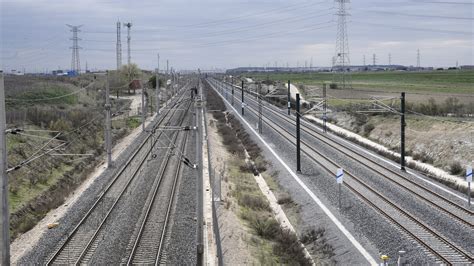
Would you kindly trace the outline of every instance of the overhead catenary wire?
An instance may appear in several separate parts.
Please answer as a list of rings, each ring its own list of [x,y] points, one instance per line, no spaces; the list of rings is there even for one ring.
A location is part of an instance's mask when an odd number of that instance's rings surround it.
[[[297,30],[273,32],[268,34],[264,34],[255,36],[251,36],[246,38],[241,38],[237,39],[220,41],[194,45],[191,48],[202,48],[210,47],[231,45],[245,43],[249,41],[255,41],[259,40],[275,38],[275,37],[279,38],[283,35],[293,35],[297,33],[311,31],[328,28],[334,26],[334,20],[328,21],[303,27],[301,27]],[[190,48],[188,45],[181,46],[175,46],[171,48],[164,48],[136,49],[132,49],[132,51],[137,52],[143,51],[144,52],[156,52],[166,50],[175,50],[181,48]],[[107,51],[112,53],[111,50],[105,49],[85,49],[83,50],[102,51]],[[325,24],[330,24],[326,26],[318,26]]]
[[[472,35],[472,33],[463,31],[455,31],[449,30],[435,29],[423,28],[411,27],[395,25],[392,25],[380,23],[375,23],[359,21],[350,21],[359,24],[363,24],[377,27],[394,28],[398,29],[415,31],[426,32],[443,33],[450,34],[471,35]]]
[[[415,17],[426,18],[441,19],[445,19],[464,20],[474,20],[474,18],[472,17],[465,17],[449,16],[433,15],[417,14],[413,14],[398,12],[389,11],[373,10],[364,10],[360,9],[362,11],[365,13],[376,13],[386,15],[395,15],[402,16]],[[355,9],[358,10],[360,10],[359,9]]]
[[[424,114],[411,110],[407,109],[407,113],[408,112],[412,114],[425,117],[430,119],[435,120],[442,122],[448,122],[458,124],[474,123],[474,122],[473,122],[458,120],[444,119],[437,117]]]
[[[54,148],[47,151],[34,157],[27,159],[12,167],[8,169],[7,170],[6,172],[8,173],[12,171],[17,170],[30,163],[56,150],[57,150],[66,144],[67,143],[64,143],[60,144]]]
[[[322,15],[317,12],[311,12],[305,15],[309,15],[311,16],[295,17],[297,18],[287,19],[288,18],[282,19],[274,20],[267,22],[259,23],[246,26],[229,29],[203,34],[202,33],[198,34],[196,38],[189,38],[189,35],[186,36],[188,37],[187,41],[194,41],[196,40],[225,35],[230,35],[241,32],[248,32],[249,29],[262,28],[262,27],[273,26],[276,24],[286,24],[294,22],[302,21],[306,21],[313,18],[320,18],[328,15],[332,15],[331,12],[323,14]],[[133,51],[147,51],[170,50],[162,47],[160,48],[137,48],[131,50]],[[259,38],[266,35],[262,34],[259,35],[241,38],[234,40],[229,40],[234,43],[240,40],[251,40],[255,38]],[[203,47],[208,46],[215,43],[223,43],[230,42],[227,39],[223,41],[213,42],[195,45],[195,47]],[[93,48],[84,48],[85,50],[94,51],[104,51],[111,52],[111,49]],[[286,31],[282,31],[280,28],[279,32],[271,33],[273,35],[277,34],[279,35],[287,33],[293,33],[296,31],[293,29]],[[312,24],[299,27],[299,29],[304,28],[310,28],[324,23],[312,23]],[[333,7],[319,11],[323,12],[335,9]],[[153,42],[163,41],[161,40],[155,40],[145,40],[146,43],[148,41]],[[116,42],[111,40],[104,40],[104,42]],[[95,40],[93,41],[99,42],[99,40]]]

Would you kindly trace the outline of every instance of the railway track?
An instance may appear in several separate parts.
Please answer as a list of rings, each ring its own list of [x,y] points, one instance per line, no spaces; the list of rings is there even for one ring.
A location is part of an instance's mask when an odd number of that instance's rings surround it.
[[[128,265],[137,264],[156,265],[166,263],[166,259],[162,254],[165,242],[165,238],[172,208],[173,207],[178,180],[181,174],[181,170],[182,164],[180,154],[184,154],[189,133],[187,131],[178,139],[178,133],[174,137],[166,159],[155,178],[155,182],[153,192],[146,204],[146,211],[137,233],[136,237],[127,260],[123,262]],[[178,149],[178,154],[173,154],[172,149]]]
[[[154,140],[151,133],[144,139],[126,162],[120,167],[115,176],[91,207],[79,222],[60,245],[47,262],[47,265],[58,264],[86,264],[91,258],[99,244],[99,241],[105,233],[105,225],[108,218],[134,179],[139,175],[140,171],[158,140],[164,134],[160,131],[158,135]],[[182,105],[180,102],[186,93],[182,93],[178,99],[172,102],[170,107],[162,114],[159,120],[153,127],[152,132],[159,126],[166,125],[172,120],[176,113],[178,106]],[[180,120],[184,119],[184,112],[178,112]]]
[[[451,242],[444,236],[421,221],[417,217],[403,209],[379,192],[374,189],[360,178],[349,172],[346,172],[347,179],[344,185],[368,204],[397,226],[423,246],[438,258],[440,263],[455,264],[469,264],[474,263],[474,258],[471,254]],[[302,152],[308,156],[314,162],[327,171],[332,174],[340,167],[337,163],[322,154],[306,142],[302,141]],[[274,130],[293,145],[295,145],[295,136],[280,124],[263,115],[263,122],[268,126]],[[251,106],[246,109],[256,115],[257,113]],[[472,220],[466,220],[467,224],[472,223]]]
[[[350,148],[331,138],[326,134],[309,122],[304,120],[303,124],[307,127],[302,127],[300,130],[310,137],[317,139],[338,152],[350,158],[359,164],[367,166],[372,171],[401,188],[408,191],[432,206],[449,215],[471,230],[474,229],[474,212],[466,207],[459,204],[444,196],[437,193],[426,187],[415,182],[387,165],[378,163],[376,160]],[[282,114],[271,107],[265,106],[263,107],[269,111],[280,119],[287,123],[294,124],[295,120],[291,118],[286,114]],[[250,99],[254,104],[258,104],[254,99]]]

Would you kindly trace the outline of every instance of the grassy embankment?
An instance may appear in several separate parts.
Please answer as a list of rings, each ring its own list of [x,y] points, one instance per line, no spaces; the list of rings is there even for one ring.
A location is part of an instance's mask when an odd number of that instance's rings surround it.
[[[277,186],[271,175],[267,170],[268,164],[261,156],[261,150],[252,140],[241,124],[232,114],[226,113],[224,104],[214,91],[208,89],[207,102],[209,110],[222,110],[222,112],[212,112],[213,117],[216,121],[216,127],[228,152],[232,155],[232,159],[227,165],[228,170],[225,178],[231,185],[229,196],[233,198],[238,206],[238,215],[254,236],[249,241],[252,247],[251,251],[260,264],[292,264],[307,265],[311,262],[305,257],[304,252],[296,235],[287,229],[281,228],[274,216],[267,200],[259,188],[253,175],[260,172],[274,189]],[[325,243],[323,230],[316,231],[312,230],[302,238],[307,244],[318,242],[318,247],[324,247],[321,258],[329,259],[332,255],[332,248]],[[285,197],[279,200],[279,204],[294,204],[287,194]],[[246,159],[245,150],[248,154],[250,160],[254,162],[252,166]],[[227,200],[225,205],[228,210],[233,201]]]
[[[28,131],[22,132],[29,135],[7,135],[7,147],[9,167],[20,165],[34,155],[41,155],[45,149],[50,149],[64,143],[63,150],[54,151],[55,154],[63,153],[76,154],[94,154],[86,157],[45,155],[25,165],[9,174],[9,198],[11,218],[11,234],[14,239],[19,233],[27,231],[51,209],[59,206],[73,189],[78,186],[81,182],[100,160],[103,149],[102,141],[103,137],[103,95],[99,90],[105,85],[100,79],[86,89],[80,90],[94,81],[93,76],[82,76],[78,78],[59,78],[55,77],[43,78],[26,76],[22,77],[12,77],[8,76],[5,81],[7,109],[7,124],[9,128],[19,127]],[[113,125],[113,138],[116,140],[126,134],[128,129],[122,126]],[[128,105],[128,101],[113,100],[113,112]],[[52,140],[48,145],[44,146],[57,133],[61,133],[56,140]],[[43,150],[38,151],[42,146]]]

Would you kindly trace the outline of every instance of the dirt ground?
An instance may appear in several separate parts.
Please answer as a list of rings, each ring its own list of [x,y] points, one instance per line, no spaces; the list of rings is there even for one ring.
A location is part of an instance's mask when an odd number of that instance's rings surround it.
[[[370,99],[370,97],[383,98],[389,98],[394,97],[399,98],[401,93],[397,92],[383,91],[357,89],[349,90],[335,89],[331,89],[327,88],[327,94],[329,98],[340,99]],[[473,93],[468,94],[452,93],[454,94],[444,93],[433,93],[415,92],[411,92],[406,94],[406,98],[407,102],[412,102],[417,103],[422,102],[426,103],[429,98],[434,98],[438,102],[444,102],[447,98],[454,97],[459,99],[460,103],[467,104],[471,103],[474,104],[474,87],[473,89]],[[322,88],[315,86],[305,86],[305,90],[302,92],[306,98],[311,98],[322,95]]]
[[[408,112],[406,116],[406,149],[412,154],[426,154],[426,158],[432,159],[432,165],[448,172],[453,162],[459,162],[463,167],[474,162],[474,155],[472,151],[474,147],[474,119],[464,117],[462,122],[457,122],[445,117],[439,117],[423,116]],[[396,116],[389,116],[366,114],[361,114],[368,120],[362,125],[358,124],[355,117],[345,112],[335,112],[327,114],[335,124],[346,129],[364,136],[395,151],[399,151],[400,137],[400,118]],[[363,90],[340,90],[327,88],[328,99],[338,99],[342,102],[360,99],[367,99],[371,97],[384,98],[397,98],[401,95],[397,93]],[[439,104],[450,97],[457,97],[461,103],[474,105],[474,94],[442,94],[410,93],[406,95],[407,102],[421,102],[426,103],[429,98],[434,98]],[[320,97],[322,93],[322,88],[314,86],[305,86],[303,90],[299,90],[309,98]],[[369,124],[375,126],[369,134],[365,134],[364,127]],[[321,114],[315,114],[316,117],[321,117]],[[332,109],[329,104],[328,109]]]
[[[408,116],[407,120],[406,135],[406,149],[413,154],[424,154],[433,160],[432,164],[437,167],[449,172],[450,165],[454,162],[458,162],[463,166],[469,164],[474,161],[474,155],[472,151],[474,148],[474,123],[458,123],[424,118],[420,118],[416,116]],[[368,138],[377,142],[393,150],[398,150],[400,142],[400,119],[396,117],[368,116],[368,120],[366,124],[370,124],[374,125],[374,129],[367,135]],[[339,126],[352,131],[356,131],[356,127],[355,119],[349,115],[344,113],[338,113],[335,117]]]
[[[220,225],[220,231],[224,264],[233,265],[256,264],[257,260],[253,258],[250,251],[249,240],[252,236],[245,228],[241,220],[237,215],[239,208],[235,199],[230,196],[230,190],[233,184],[225,177],[225,162],[230,160],[231,156],[222,143],[222,139],[218,134],[213,121],[212,115],[208,115],[208,127],[209,141],[211,153],[211,158],[213,171],[219,176],[224,172],[221,182],[221,201],[218,210],[218,217]]]

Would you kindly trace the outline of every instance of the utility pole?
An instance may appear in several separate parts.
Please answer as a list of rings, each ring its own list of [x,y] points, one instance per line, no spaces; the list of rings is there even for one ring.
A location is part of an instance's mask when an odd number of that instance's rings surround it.
[[[106,75],[106,93],[105,98],[106,96],[105,102],[106,122],[105,129],[105,141],[107,157],[107,166],[108,168],[112,167],[111,146],[111,106],[109,96],[110,98],[110,96],[109,74],[107,70]]]
[[[158,66],[156,74],[156,86],[155,90],[156,96],[156,112],[158,116],[160,113],[160,107],[161,103],[160,94],[159,77],[159,53],[158,56]]]
[[[127,64],[130,65],[131,63],[131,46],[130,48],[131,41],[131,37],[130,33],[132,25],[132,23],[128,22],[130,23],[126,23],[123,25],[127,27]]]
[[[325,83],[323,83],[323,128],[325,133],[327,133],[327,124],[326,126],[327,120],[327,96],[326,92],[327,88],[327,84]]]
[[[292,114],[291,113],[291,92],[290,88],[291,84],[289,79],[288,81],[288,93],[287,97],[288,97],[287,101],[288,115]]]
[[[392,65],[391,61],[392,63],[392,59],[391,54],[390,52],[388,56],[389,61],[389,65],[390,67]]]
[[[401,154],[400,162],[401,170],[405,171],[405,129],[406,125],[405,120],[405,92],[402,92],[401,95],[401,139],[400,156]]]
[[[121,23],[119,20],[117,23],[117,38],[116,51],[117,69],[118,70],[120,70],[122,63],[122,56],[121,39]]]
[[[78,41],[81,40],[78,36],[78,32],[80,32],[79,28],[83,26],[82,25],[76,26],[74,26],[67,24],[66,25],[71,28],[71,32],[73,32],[73,36],[70,40],[74,41],[73,42],[73,46],[69,49],[72,49],[71,69],[71,70],[77,73],[78,74],[80,74],[80,64],[79,53],[79,49],[83,48],[78,46]]]
[[[234,89],[233,80],[232,82],[231,89],[232,97],[231,101],[231,105],[234,106]]]
[[[417,49],[417,68],[420,68],[421,66],[421,60],[420,51],[421,50]]]
[[[260,82],[258,85],[258,95],[258,126],[259,132],[261,135],[263,131],[262,128],[263,125],[262,120],[262,104],[261,87],[262,87]]]
[[[3,265],[10,265],[10,251],[9,220],[8,190],[8,177],[6,172],[7,164],[6,137],[6,125],[5,104],[4,81],[3,71],[0,69],[0,170],[1,174],[0,181],[1,214],[0,212],[1,218],[0,223],[1,227],[0,240],[1,251],[0,258],[0,263]]]
[[[373,57],[373,66],[377,65],[376,64],[376,55],[374,52]]]
[[[298,173],[301,173],[300,151],[300,96],[298,92],[296,95],[296,146],[297,152],[296,156],[297,170]]]
[[[366,57],[367,56],[363,55],[363,65],[366,66]]]
[[[241,112],[242,116],[244,116],[244,105],[245,107],[244,98],[244,82],[242,79],[241,84],[241,92],[242,102],[241,109],[242,107]]]
[[[198,200],[197,209],[198,214],[197,221],[197,231],[197,265],[203,265],[203,255],[204,251],[203,236],[203,168],[202,145],[203,138],[202,121],[202,88],[199,84],[198,89],[198,95],[196,95],[195,107],[196,109],[196,126],[198,130],[197,132],[196,149],[196,157],[198,160],[198,165],[197,169],[198,171],[197,202]]]
[[[169,73],[169,60],[166,60],[166,75],[170,74]]]
[[[174,95],[174,85],[173,72],[173,68],[171,68],[170,71],[170,78],[171,84],[170,82],[171,88],[171,96],[173,99]]]
[[[142,87],[141,95],[142,109],[142,131],[145,131],[145,126],[146,114],[145,97],[145,87]]]

